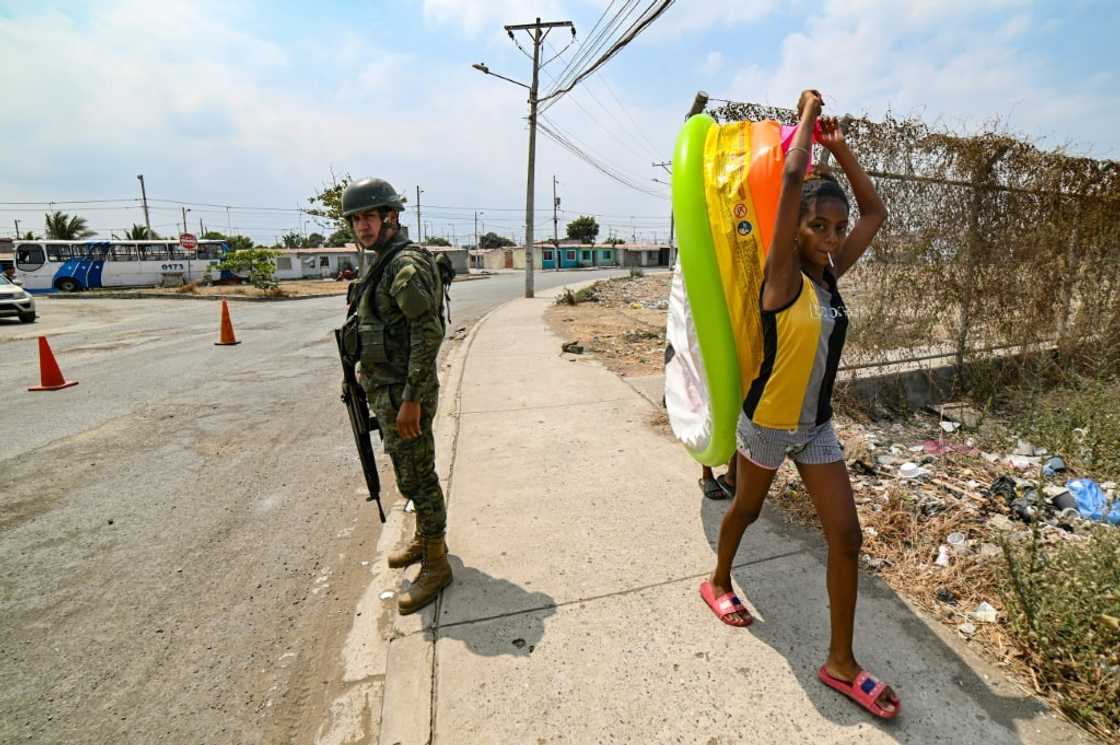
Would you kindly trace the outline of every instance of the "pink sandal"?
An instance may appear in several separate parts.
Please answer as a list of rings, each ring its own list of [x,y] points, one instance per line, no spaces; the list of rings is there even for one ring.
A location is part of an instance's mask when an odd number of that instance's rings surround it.
[[[865,671],[861,671],[851,683],[832,676],[822,664],[817,675],[824,684],[840,692],[853,700],[875,715],[884,719],[892,719],[901,711],[901,702],[897,695],[893,695],[892,709],[886,709],[877,703],[887,684],[877,680]]]
[[[734,592],[727,592],[716,599],[711,581],[705,580],[700,586],[700,594],[706,603],[722,622],[728,625],[738,627],[745,627],[753,623],[753,617]],[[745,616],[745,620],[734,621],[729,620],[729,616],[735,613]]]

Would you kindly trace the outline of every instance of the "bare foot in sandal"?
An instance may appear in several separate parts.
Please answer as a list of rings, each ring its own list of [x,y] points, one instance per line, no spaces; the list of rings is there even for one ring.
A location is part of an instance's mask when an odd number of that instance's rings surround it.
[[[861,668],[853,659],[846,663],[836,663],[831,660],[827,661],[820,669],[819,676],[822,682],[847,696],[877,716],[890,719],[897,715],[901,708],[901,701],[891,687],[879,681]]]

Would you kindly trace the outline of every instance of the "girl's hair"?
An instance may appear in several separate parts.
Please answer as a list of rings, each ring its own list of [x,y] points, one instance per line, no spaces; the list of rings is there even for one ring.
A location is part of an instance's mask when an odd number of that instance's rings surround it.
[[[825,165],[814,166],[813,172],[807,176],[803,183],[800,204],[800,216],[804,217],[808,212],[812,203],[818,199],[831,198],[837,199],[843,202],[846,208],[850,210],[850,205],[847,195],[830,169]]]

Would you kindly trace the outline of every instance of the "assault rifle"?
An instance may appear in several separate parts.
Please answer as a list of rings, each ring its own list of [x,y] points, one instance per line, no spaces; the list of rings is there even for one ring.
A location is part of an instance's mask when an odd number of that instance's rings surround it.
[[[348,354],[344,340],[346,326],[334,332],[342,364],[344,376],[341,399],[346,406],[368,491],[367,501],[376,501],[381,522],[385,524],[386,518],[380,499],[380,480],[374,456],[371,438],[371,433],[375,431],[381,433],[380,425],[376,417],[370,412],[365,391],[358,382],[355,370],[356,360],[354,355]]]

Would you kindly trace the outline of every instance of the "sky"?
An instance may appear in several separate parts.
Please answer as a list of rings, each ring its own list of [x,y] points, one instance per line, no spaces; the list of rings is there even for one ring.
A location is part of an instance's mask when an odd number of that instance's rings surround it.
[[[624,0],[320,0],[316,3],[244,0],[95,0],[83,3],[0,0],[0,85],[5,101],[0,130],[0,236],[14,236],[15,224],[42,234],[44,213],[53,208],[80,215],[104,238],[143,222],[137,174],[144,174],[154,229],[165,235],[178,233],[183,205],[192,233],[199,227],[246,234],[267,246],[289,231],[330,233],[301,211],[331,176],[384,177],[409,198],[403,219],[416,237],[416,186],[425,232],[472,243],[476,211],[480,229],[523,238],[528,143],[527,90],[470,68],[482,61],[494,72],[528,83],[532,63],[501,27],[534,20],[571,20],[578,34],[556,30],[542,49],[555,60],[541,71],[542,93],[548,92],[605,11],[627,4]],[[652,163],[671,160],[676,133],[697,89],[717,98],[791,106],[803,88],[819,88],[831,113],[914,115],[935,126],[969,134],[998,119],[1005,131],[1095,157],[1120,159],[1120,67],[1114,49],[1120,6],[1115,0],[796,0],[741,3],[677,0],[657,21],[602,68],[549,108],[542,121],[641,190],[614,181],[542,134],[537,138],[536,237],[551,237],[553,176],[560,201],[559,230],[581,213],[596,215],[601,234],[664,240],[670,221],[666,171]],[[528,36],[519,34],[520,47],[532,51]]]

